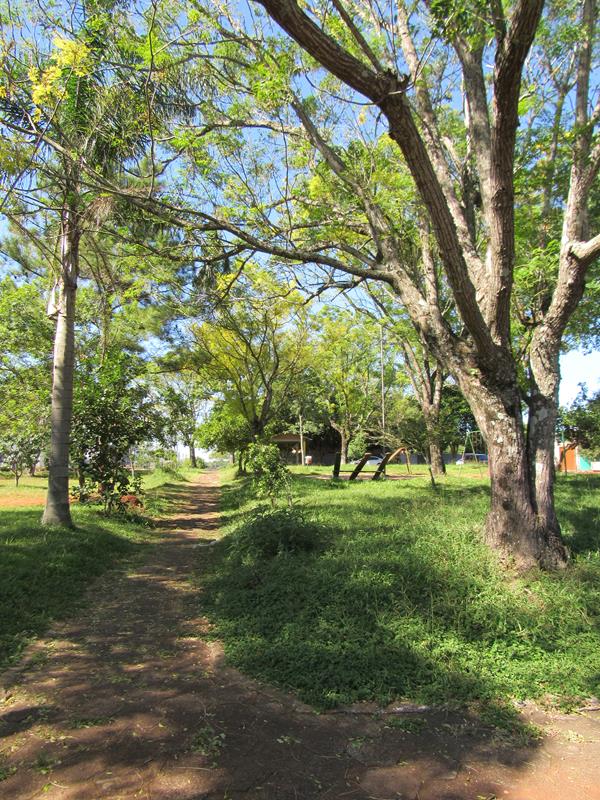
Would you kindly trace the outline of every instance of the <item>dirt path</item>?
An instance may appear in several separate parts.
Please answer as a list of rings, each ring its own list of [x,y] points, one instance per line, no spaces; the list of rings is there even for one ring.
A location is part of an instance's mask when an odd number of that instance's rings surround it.
[[[187,579],[192,568],[201,564],[217,528],[218,476],[205,472],[199,483],[179,494],[179,513],[167,522],[163,536],[144,565],[130,571],[108,575],[93,588],[94,601],[86,615],[53,627],[45,639],[30,647],[20,665],[0,679],[6,691],[0,713],[0,799],[121,800],[302,800],[306,798],[381,798],[413,800],[476,800],[495,797],[515,800],[600,800],[600,712],[591,711],[575,716],[546,715],[533,708],[523,714],[544,728],[546,737],[535,745],[521,748],[500,739],[466,714],[406,708],[384,716],[367,707],[319,716],[284,693],[260,685],[223,666],[220,647],[202,639],[206,622],[194,616],[194,595]]]

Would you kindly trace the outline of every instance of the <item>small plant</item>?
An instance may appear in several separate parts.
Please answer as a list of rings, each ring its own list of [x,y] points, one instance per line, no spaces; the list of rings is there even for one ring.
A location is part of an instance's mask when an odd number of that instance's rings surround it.
[[[250,562],[270,559],[282,555],[314,551],[322,541],[322,533],[319,527],[307,520],[299,509],[273,509],[268,512],[260,512],[254,515],[235,532],[230,544],[230,553]]]
[[[53,769],[61,763],[58,759],[52,757],[42,752],[37,758],[34,764],[35,768],[42,774],[46,774],[50,773]]]
[[[8,766],[4,764],[0,763],[0,782],[1,782],[7,779],[16,772],[16,767],[12,766]]]
[[[210,725],[206,725],[205,727],[198,729],[192,740],[190,748],[192,751],[211,759],[215,760],[224,743],[225,739],[225,733],[217,733]]]
[[[252,443],[247,449],[247,466],[253,475],[254,488],[258,497],[269,499],[273,508],[279,498],[285,497],[290,508],[292,505],[291,484],[292,480],[290,471],[281,458],[279,450],[275,444]]]
[[[400,730],[407,733],[416,734],[420,733],[426,727],[426,720],[419,718],[395,717],[391,717],[386,720],[386,726],[393,729]]]

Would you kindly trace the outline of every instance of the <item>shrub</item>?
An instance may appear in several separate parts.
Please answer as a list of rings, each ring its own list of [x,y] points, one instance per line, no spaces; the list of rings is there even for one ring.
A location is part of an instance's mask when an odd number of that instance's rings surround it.
[[[284,508],[255,513],[233,534],[229,546],[230,554],[247,562],[253,562],[271,559],[283,555],[314,551],[323,541],[323,533],[319,526],[307,519],[299,509]]]
[[[282,460],[279,450],[275,444],[252,443],[247,449],[247,465],[253,476],[253,484],[258,497],[268,498],[274,508],[279,497],[285,496],[290,508],[292,504],[291,485],[291,473]]]

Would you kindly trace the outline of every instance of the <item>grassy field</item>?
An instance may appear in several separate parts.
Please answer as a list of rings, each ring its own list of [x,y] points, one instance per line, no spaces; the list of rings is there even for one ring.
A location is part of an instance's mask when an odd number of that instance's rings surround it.
[[[24,478],[16,491],[13,482],[7,477],[0,480],[0,498],[13,498],[12,508],[6,501],[0,509],[0,668],[12,661],[32,637],[43,632],[51,621],[68,615],[79,605],[90,582],[122,559],[131,557],[153,542],[154,535],[149,525],[122,519],[105,517],[97,507],[73,505],[72,512],[76,529],[44,528],[40,525],[41,510],[38,497],[45,494],[46,478]],[[174,474],[158,471],[144,478],[147,491],[145,499],[147,514],[165,513],[169,507],[168,494],[174,485],[182,486],[190,472]]]
[[[563,530],[575,557],[570,569],[557,575],[532,574],[520,578],[503,574],[479,537],[488,502],[487,480],[454,470],[435,491],[424,476],[413,480],[354,483],[316,480],[299,469],[294,480],[295,510],[256,521],[257,505],[248,482],[225,475],[221,513],[227,534],[198,576],[201,606],[215,624],[215,635],[224,641],[229,662],[251,675],[294,691],[320,709],[366,699],[385,703],[404,697],[425,702],[493,702],[516,698],[544,699],[568,706],[600,691],[600,514],[598,500],[600,476],[560,477],[557,495]]]

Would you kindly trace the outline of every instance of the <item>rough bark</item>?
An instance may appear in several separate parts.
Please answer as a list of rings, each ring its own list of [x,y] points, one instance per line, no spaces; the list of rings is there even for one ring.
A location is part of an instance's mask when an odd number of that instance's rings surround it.
[[[72,526],[69,502],[69,448],[72,417],[74,355],[74,338],[75,308],[78,268],[79,237],[76,219],[72,211],[67,209],[63,213],[61,236],[61,274],[59,283],[54,346],[51,409],[51,437],[48,467],[49,472],[47,500],[41,524]]]
[[[558,522],[538,513],[536,498],[535,465],[531,463],[524,432],[519,389],[516,383],[506,386],[484,384],[479,378],[463,376],[461,387],[488,445],[491,492],[491,503],[485,530],[486,541],[508,561],[513,561],[521,568],[529,568],[538,565],[551,569],[563,567],[568,562],[568,554],[560,537]]]

